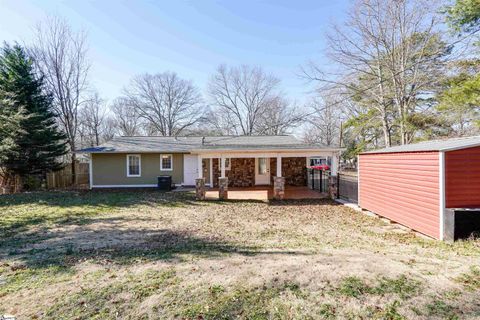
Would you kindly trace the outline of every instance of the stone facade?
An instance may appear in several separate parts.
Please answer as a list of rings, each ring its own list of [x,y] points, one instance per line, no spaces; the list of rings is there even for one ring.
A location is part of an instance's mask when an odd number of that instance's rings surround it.
[[[255,158],[231,158],[231,170],[226,170],[226,175],[229,179],[229,187],[250,187],[255,185]],[[282,158],[282,176],[285,177],[285,184],[295,186],[306,186],[307,184],[306,157],[289,157],[287,158]],[[220,163],[218,158],[214,158],[212,161],[213,177],[214,187],[218,187],[218,180],[220,176]],[[271,183],[273,184],[276,173],[276,158],[270,158],[270,169]]]
[[[196,199],[199,200],[205,200],[205,195],[206,191],[205,186],[205,178],[198,178],[194,181],[196,181]]]
[[[225,171],[226,176],[229,181],[229,187],[250,187],[255,185],[255,158],[231,158],[231,169]],[[212,164],[213,174],[214,187],[218,187],[218,180],[220,176],[220,162],[218,158],[214,159]]]
[[[287,157],[282,159],[282,176],[285,177],[285,184],[292,186],[306,186],[307,184],[306,157]]]
[[[274,177],[273,197],[276,200],[283,200],[285,195],[285,177]]]
[[[338,197],[337,180],[337,176],[330,176],[329,179],[329,194],[332,199],[337,199]]]
[[[219,200],[227,200],[228,198],[228,187],[229,179],[227,178],[220,178],[218,179],[219,187]]]

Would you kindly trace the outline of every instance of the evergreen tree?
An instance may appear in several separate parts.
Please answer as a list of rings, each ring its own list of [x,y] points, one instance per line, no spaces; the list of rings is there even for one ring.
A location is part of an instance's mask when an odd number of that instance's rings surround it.
[[[21,46],[17,45],[11,46],[5,44],[1,50],[0,61],[0,101],[8,101],[11,109],[16,113],[20,112],[24,115],[18,119],[18,127],[12,140],[8,140],[14,145],[15,152],[10,152],[3,162],[4,168],[21,176],[44,174],[48,171],[57,169],[61,167],[60,157],[67,153],[65,135],[58,128],[52,108],[52,99],[50,95],[44,93],[43,79],[35,74],[32,61]],[[8,125],[1,119],[0,130],[2,125]]]
[[[21,132],[20,121],[25,118],[24,112],[24,108],[16,108],[14,104],[14,95],[11,94],[4,91],[0,87],[0,167],[5,169],[5,162],[15,156],[17,156],[19,151],[15,139]],[[3,179],[7,178],[4,174],[9,174],[2,169]]]

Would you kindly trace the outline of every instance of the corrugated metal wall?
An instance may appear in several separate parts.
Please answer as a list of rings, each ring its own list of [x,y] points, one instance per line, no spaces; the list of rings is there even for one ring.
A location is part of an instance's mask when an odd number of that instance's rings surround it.
[[[445,176],[446,184],[445,186],[446,208],[480,208],[480,147],[474,147],[476,148],[471,148],[447,152],[445,154]]]
[[[439,238],[439,152],[419,152],[414,153],[368,154],[359,156],[359,206],[435,238]]]

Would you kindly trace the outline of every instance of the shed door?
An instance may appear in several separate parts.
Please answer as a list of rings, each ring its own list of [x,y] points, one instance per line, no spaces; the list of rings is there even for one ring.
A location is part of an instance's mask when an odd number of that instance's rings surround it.
[[[184,185],[191,186],[195,185],[195,180],[198,176],[198,168],[197,155],[189,155],[185,154],[183,160],[184,158]]]

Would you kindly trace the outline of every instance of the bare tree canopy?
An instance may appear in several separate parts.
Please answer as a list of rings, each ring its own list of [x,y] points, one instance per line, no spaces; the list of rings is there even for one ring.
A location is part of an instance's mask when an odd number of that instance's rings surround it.
[[[145,74],[135,77],[124,91],[125,95],[133,107],[137,109],[140,117],[146,121],[146,125],[151,133],[166,136],[176,136],[181,134],[187,129],[199,121],[203,115],[203,109],[201,96],[199,90],[189,81],[179,78],[176,73],[166,72],[155,74]]]
[[[209,95],[215,108],[212,119],[215,127],[220,128],[226,133],[243,135],[264,134],[277,134],[284,133],[300,122],[302,118],[300,113],[288,108],[288,104],[278,89],[280,80],[274,76],[266,73],[262,68],[243,65],[239,67],[228,67],[222,64],[211,78],[208,88]]]
[[[65,20],[58,17],[52,16],[47,19],[45,23],[39,24],[36,29],[36,37],[31,48],[31,53],[34,58],[35,65],[44,77],[47,90],[53,94],[53,104],[62,128],[66,134],[71,152],[72,168],[72,177],[75,177],[75,159],[76,141],[78,130],[78,116],[79,108],[84,101],[88,85],[88,76],[90,65],[87,59],[87,51],[86,36],[84,32],[74,32]]]
[[[402,144],[411,142],[421,123],[427,123],[428,119],[416,120],[429,112],[428,95],[433,95],[438,86],[445,64],[445,58],[450,49],[441,39],[440,20],[435,1],[419,0],[357,0],[351,8],[345,27],[334,26],[328,37],[329,54],[336,72],[329,73],[327,68],[322,69],[315,65],[308,73],[311,78],[319,81],[323,89],[341,87],[357,103],[365,106],[365,111],[380,121],[383,133],[385,146],[391,146],[393,134],[396,141]]]
[[[255,129],[256,134],[269,135],[275,135],[290,134],[293,130],[304,122],[305,114],[302,108],[295,104],[291,104],[285,97],[278,96],[268,100]]]
[[[122,136],[132,136],[139,135],[143,132],[141,131],[142,127],[141,122],[139,111],[128,98],[120,97],[115,99],[111,105],[110,110],[112,111],[114,124],[117,133]]]
[[[80,141],[82,146],[97,146],[105,140],[105,135],[108,130],[106,127],[108,118],[105,103],[99,96],[98,92],[94,92],[81,108],[79,114],[79,131]]]
[[[339,106],[336,105],[337,100],[330,96],[322,98],[320,97],[313,98],[309,103],[309,107],[312,111],[307,121],[308,125],[304,134],[304,141],[311,143],[320,143],[326,146],[339,146],[340,138],[340,131],[342,112]]]

